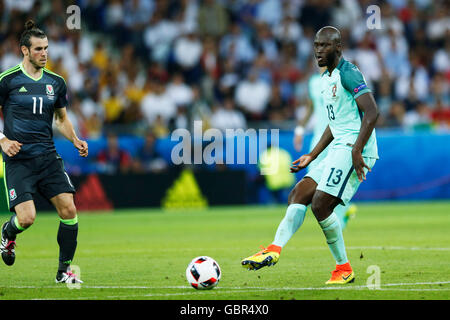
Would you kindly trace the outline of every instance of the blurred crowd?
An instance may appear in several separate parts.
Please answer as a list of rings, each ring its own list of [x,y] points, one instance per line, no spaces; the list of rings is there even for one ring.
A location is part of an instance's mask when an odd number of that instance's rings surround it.
[[[191,129],[194,120],[203,120],[203,128],[211,127],[220,129],[268,126],[293,129],[295,122],[304,116],[308,97],[307,85],[309,77],[317,71],[312,49],[313,36],[324,25],[334,25],[341,31],[344,47],[344,57],[359,66],[373,92],[381,113],[377,127],[430,128],[450,128],[450,1],[398,0],[381,1],[369,0],[82,0],[76,1],[0,0],[0,67],[2,71],[22,62],[18,41],[26,19],[33,19],[47,34],[49,41],[49,61],[47,67],[65,78],[70,92],[69,115],[81,137],[97,138],[113,127],[116,132],[139,133],[151,131],[156,138],[165,137],[175,128]],[[67,26],[67,6],[77,4],[81,10],[81,30],[71,30]],[[376,4],[381,10],[381,29],[368,29],[366,7]]]

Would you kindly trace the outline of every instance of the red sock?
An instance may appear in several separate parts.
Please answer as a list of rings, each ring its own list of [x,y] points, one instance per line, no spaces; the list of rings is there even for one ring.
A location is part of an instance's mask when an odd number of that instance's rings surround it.
[[[278,253],[279,255],[281,252],[282,247],[272,244],[270,245],[265,249],[268,251],[273,251]]]
[[[347,263],[339,265],[336,265],[336,270],[351,271],[352,271],[352,267],[351,267],[349,262],[347,262]]]

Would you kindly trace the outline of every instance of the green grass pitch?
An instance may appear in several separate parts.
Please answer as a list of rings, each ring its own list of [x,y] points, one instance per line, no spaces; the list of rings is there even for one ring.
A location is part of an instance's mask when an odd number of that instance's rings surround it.
[[[246,271],[240,264],[240,260],[258,251],[260,245],[267,245],[272,241],[277,227],[285,212],[285,206],[229,207],[211,208],[204,210],[167,211],[157,209],[119,210],[97,214],[83,212],[79,214],[79,227],[78,248],[73,264],[79,266],[83,283],[79,289],[55,284],[58,250],[56,238],[59,221],[56,213],[39,213],[33,226],[18,237],[16,265],[9,267],[0,263],[0,299],[99,299],[226,300],[361,299],[450,299],[450,202],[415,202],[411,203],[358,203],[358,212],[344,232],[348,256],[356,274],[356,281],[350,285],[329,287],[324,284],[334,267],[334,263],[320,228],[309,210],[303,225],[284,249],[277,265],[257,271]],[[191,259],[200,255],[208,255],[217,260],[222,270],[222,279],[215,289],[208,291],[197,291],[190,287],[185,278],[185,270]],[[379,289],[369,289],[366,282],[377,285],[373,271],[379,270]],[[9,215],[1,214],[0,220],[5,222]]]

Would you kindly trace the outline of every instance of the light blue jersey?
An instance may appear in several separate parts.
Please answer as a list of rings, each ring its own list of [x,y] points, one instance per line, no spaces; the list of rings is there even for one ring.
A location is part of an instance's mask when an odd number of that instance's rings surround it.
[[[326,70],[321,77],[321,91],[323,99],[324,107],[327,113],[330,128],[334,138],[332,145],[332,149],[341,148],[352,149],[360,131],[363,114],[359,109],[356,103],[355,99],[363,94],[371,91],[368,87],[362,74],[355,65],[342,58],[331,74]],[[374,129],[371,135],[363,150],[362,155],[366,157],[378,159],[378,152],[375,131]]]
[[[314,126],[313,135],[310,144],[309,151],[310,153],[319,141],[322,136],[324,131],[328,125],[328,118],[327,113],[325,108],[321,91],[322,91],[321,86],[321,77],[320,73],[316,73],[311,76],[308,82],[309,97],[312,103],[313,109]],[[321,152],[315,160],[310,163],[306,169],[309,172],[315,168],[326,156],[330,147],[327,147]]]
[[[311,76],[308,82],[308,86],[309,96],[313,106],[313,110],[314,126],[313,135],[310,146],[310,151],[313,149],[320,139],[322,135],[328,124],[328,118],[326,110],[324,107],[323,98],[321,92],[321,74],[317,73]]]

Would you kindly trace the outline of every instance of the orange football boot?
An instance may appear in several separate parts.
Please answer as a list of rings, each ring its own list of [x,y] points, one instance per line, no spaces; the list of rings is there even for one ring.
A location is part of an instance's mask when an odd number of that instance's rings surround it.
[[[328,284],[344,284],[353,282],[355,280],[355,276],[349,262],[346,263],[341,265],[336,265],[336,270],[332,271],[332,275],[330,279],[325,283]]]

